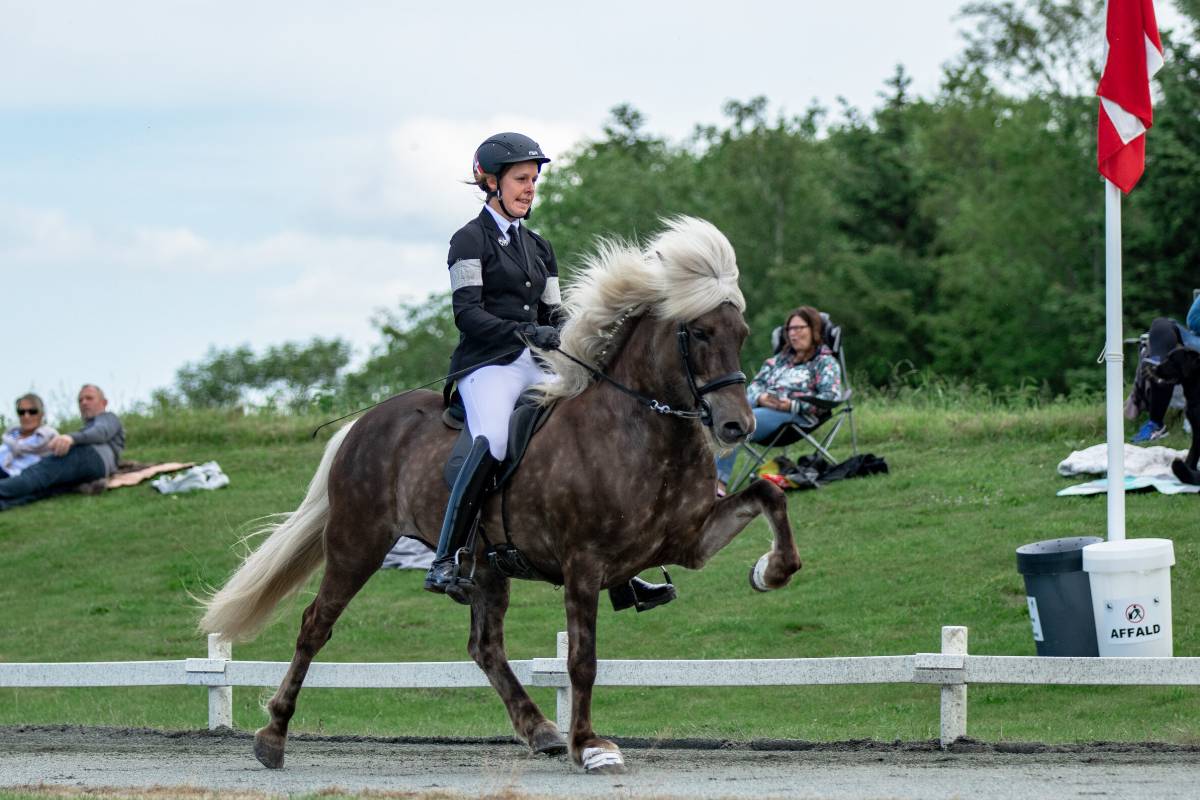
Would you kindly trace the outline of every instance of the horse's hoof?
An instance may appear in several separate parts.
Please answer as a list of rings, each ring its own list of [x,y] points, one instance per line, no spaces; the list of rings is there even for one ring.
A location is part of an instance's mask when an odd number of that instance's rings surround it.
[[[751,586],[755,591],[762,592],[766,592],[771,591],[771,587],[767,586],[765,579],[765,573],[768,566],[770,553],[766,553],[760,558],[751,569],[749,575],[749,581]]]
[[[583,750],[581,764],[588,774],[624,774],[627,770],[619,750],[609,750],[597,747],[588,747]]]
[[[629,771],[623,763],[617,764],[605,765],[587,770],[587,774],[606,775],[614,775],[625,774]]]
[[[554,726],[548,725],[535,731],[528,742],[533,753],[551,756],[560,756],[567,752],[568,746],[566,741]]]
[[[255,736],[254,753],[259,762],[269,769],[278,769],[282,767],[284,762],[285,747],[283,738],[268,732],[264,729],[260,729]]]

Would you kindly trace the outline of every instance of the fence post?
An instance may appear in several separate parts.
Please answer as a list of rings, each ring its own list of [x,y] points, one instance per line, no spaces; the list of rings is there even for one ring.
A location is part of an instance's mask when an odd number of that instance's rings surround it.
[[[208,691],[208,728],[212,730],[222,727],[233,728],[232,686],[209,686]],[[222,640],[219,634],[208,634],[208,659],[232,660],[232,643],[228,640]]]
[[[945,749],[956,740],[967,735],[967,684],[959,684],[941,685],[940,745]],[[960,626],[942,626],[941,654],[967,656],[967,628]]]
[[[568,686],[556,688],[556,725],[561,733],[567,736],[571,725],[571,687],[568,679]],[[559,631],[556,637],[556,658],[567,660],[569,654],[569,643],[567,631]]]

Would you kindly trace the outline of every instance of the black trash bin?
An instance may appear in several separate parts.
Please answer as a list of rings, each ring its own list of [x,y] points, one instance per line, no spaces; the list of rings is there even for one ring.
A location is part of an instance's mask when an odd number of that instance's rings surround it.
[[[1031,543],[1016,549],[1017,570],[1024,578],[1037,655],[1057,657],[1076,656],[1098,656],[1098,650],[1089,576],[1082,568],[1082,551],[1085,546],[1103,541],[1101,537],[1070,537]]]

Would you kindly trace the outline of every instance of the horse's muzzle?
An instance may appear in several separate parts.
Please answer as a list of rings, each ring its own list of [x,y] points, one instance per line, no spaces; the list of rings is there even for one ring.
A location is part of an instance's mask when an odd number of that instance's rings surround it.
[[[714,426],[714,431],[717,437],[723,444],[732,445],[739,444],[751,434],[752,428],[748,428],[741,422],[737,420],[729,420],[722,423],[718,426]]]

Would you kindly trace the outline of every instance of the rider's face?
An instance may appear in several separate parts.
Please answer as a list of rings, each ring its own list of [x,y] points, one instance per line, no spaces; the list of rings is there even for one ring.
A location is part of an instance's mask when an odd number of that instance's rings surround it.
[[[500,195],[509,214],[504,215],[510,219],[523,218],[528,212],[533,203],[536,192],[536,185],[539,175],[538,162],[529,161],[515,164],[505,172],[499,182]],[[504,213],[498,201],[494,201],[496,210]]]

